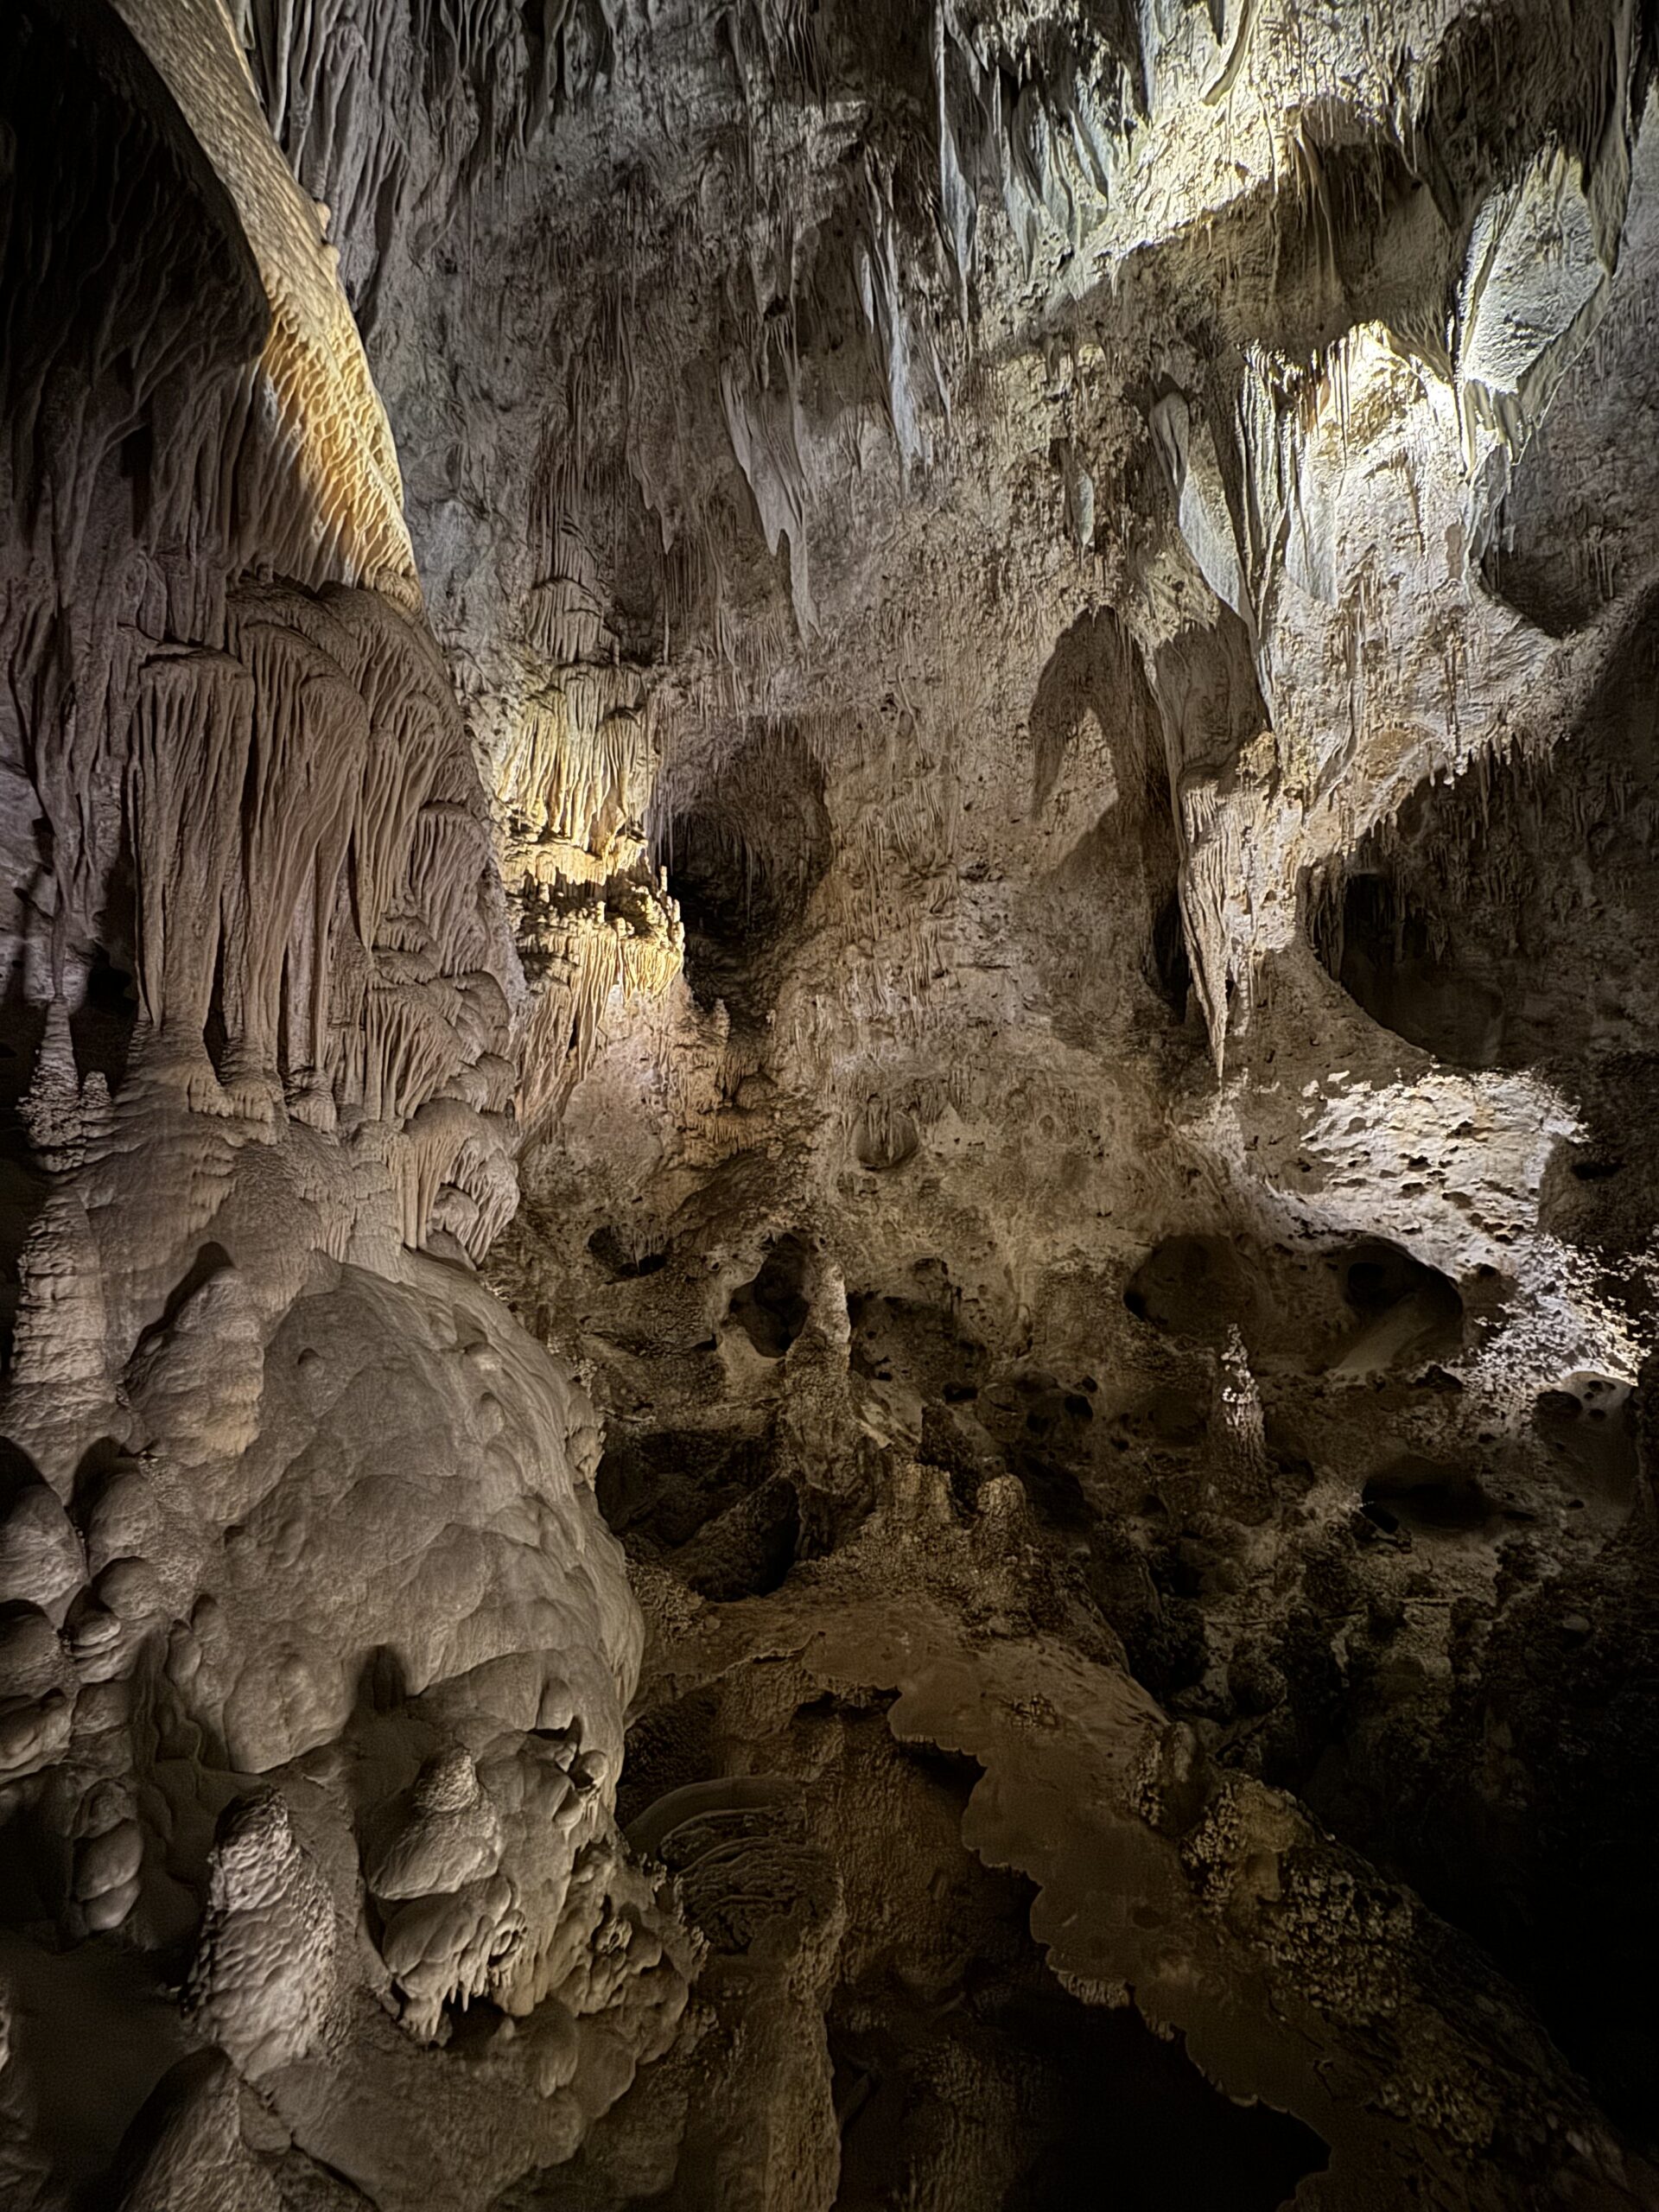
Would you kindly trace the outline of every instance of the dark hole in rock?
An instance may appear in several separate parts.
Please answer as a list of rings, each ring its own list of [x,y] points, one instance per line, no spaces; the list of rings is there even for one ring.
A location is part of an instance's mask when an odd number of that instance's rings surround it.
[[[1496,1506],[1478,1479],[1464,1470],[1447,1467],[1408,1453],[1369,1478],[1363,1488],[1363,1510],[1382,1527],[1393,1522],[1425,1534],[1452,1534],[1481,1529],[1495,1516]]]
[[[1189,1593],[1196,1584],[1168,1531],[1166,1510],[1160,1500],[1150,1494],[1141,1502],[1140,1514],[1165,1524],[1148,1548],[1131,1536],[1126,1522],[1108,1510],[1092,1517],[1084,1576],[1089,1592],[1103,1618],[1122,1639],[1132,1673],[1155,1695],[1166,1699],[1198,1682],[1205,1673],[1210,1657],[1203,1611]]]
[[[1659,2053],[1651,1995],[1659,1969],[1659,1888],[1653,1880],[1653,1838],[1659,1815],[1659,1611],[1646,1541],[1604,1546],[1594,1565],[1541,1575],[1498,1614],[1482,1663],[1475,1735],[1453,1739],[1412,1850],[1411,1876],[1434,1911],[1459,1922],[1540,2009],[1548,2032],[1650,2158],[1656,2127],[1652,2085]],[[1476,1747],[1491,1740],[1501,1722],[1502,1780]]]
[[[1576,1160],[1571,1163],[1570,1171],[1575,1179],[1582,1182],[1592,1182],[1608,1179],[1621,1173],[1624,1165],[1624,1160],[1592,1158]]]
[[[938,1397],[948,1403],[965,1403],[979,1395],[986,1360],[984,1348],[962,1324],[947,1275],[912,1269],[929,1294],[918,1297],[869,1292],[849,1294],[849,1313],[852,1325],[850,1359],[855,1372],[877,1381],[905,1380],[927,1398]]]
[[[1254,1302],[1236,1254],[1224,1238],[1183,1235],[1166,1239],[1136,1268],[1124,1291],[1124,1303],[1130,1313],[1166,1333],[1213,1344],[1223,1340],[1232,1323],[1243,1326],[1251,1316]]]
[[[1158,910],[1153,926],[1152,957],[1153,971],[1160,995],[1178,1018],[1185,1016],[1192,984],[1192,974],[1178,893],[1172,892]]]
[[[1458,1378],[1436,1363],[1430,1363],[1416,1378],[1418,1387],[1443,1394],[1461,1393],[1464,1386]]]
[[[1382,1312],[1409,1296],[1427,1281],[1446,1281],[1398,1247],[1379,1241],[1355,1247],[1338,1260],[1344,1296],[1360,1313]]]
[[[797,1557],[800,1536],[799,1501],[791,1483],[776,1476],[705,1525],[674,1560],[674,1569],[697,1594],[718,1603],[769,1594],[782,1585]]]
[[[1027,1368],[1010,1374],[1005,1373],[981,1390],[981,1417],[989,1430],[1010,1446],[1031,1437],[1043,1437],[1055,1448],[1086,1452],[1095,1408],[1081,1394],[1066,1390],[1056,1376],[1038,1368]]]
[[[1089,1430],[1094,1418],[1094,1408],[1081,1394],[1064,1391],[1048,1377],[1020,1376],[987,1393],[985,1419],[991,1430],[1013,1446],[1027,1439],[1039,1440],[1050,1451],[1080,1459],[1089,1456]]]
[[[1354,1377],[1404,1366],[1414,1367],[1457,1352],[1462,1344],[1465,1304],[1458,1287],[1448,1277],[1393,1244],[1376,1238],[1352,1247],[1332,1258],[1346,1302],[1357,1319],[1358,1327],[1345,1338],[1331,1364],[1333,1371]]]
[[[9,1935],[0,1939],[0,1966],[6,1981],[13,2059],[20,2072],[27,2067],[36,2107],[37,2141],[52,2158],[54,2177],[76,2203],[108,2201],[97,2182],[111,2164],[127,2129],[186,2045],[175,2008],[164,2005],[143,1957],[98,1940],[64,1952],[48,1951],[25,1937]]]
[[[694,1430],[663,1430],[635,1437],[614,1432],[601,1459],[595,1483],[596,1499],[606,1522],[616,1534],[673,1550],[688,1542],[704,1525],[765,1482],[769,1447],[766,1437]]]
[[[988,1478],[1006,1473],[1007,1465],[1006,1455],[972,1416],[958,1417],[942,1406],[924,1405],[919,1455],[925,1464],[943,1469],[950,1475],[951,1496],[957,1506],[965,1513],[976,1510],[981,1484]]]
[[[216,958],[208,1012],[204,1027],[204,1045],[216,1076],[224,1080],[229,1058],[230,1041],[225,1010],[225,948],[222,941]]]
[[[1051,1456],[1024,1446],[1017,1446],[1008,1453],[1012,1470],[1019,1477],[1038,1519],[1058,1529],[1069,1532],[1086,1531],[1095,1520],[1085,1494],[1075,1473]]]
[[[1494,542],[1483,558],[1480,573],[1485,587],[1496,597],[1503,599],[1551,637],[1565,638],[1583,626],[1606,601],[1607,594],[1597,587],[1593,563],[1580,561],[1578,574],[1569,573],[1564,551],[1559,550],[1554,564],[1547,557],[1505,547],[1494,533]],[[1557,532],[1558,544],[1572,533]]]
[[[649,1806],[674,1789],[704,1780],[715,1768],[719,1700],[713,1690],[701,1687],[669,1703],[651,1706],[631,1722],[627,1732],[626,1753],[617,1788],[616,1807],[619,1821],[625,1827]]]
[[[75,1055],[81,1077],[94,1072],[103,1073],[112,1092],[120,1087],[137,1017],[137,999],[130,972],[114,961],[102,945],[96,947],[86,973],[82,1002],[70,1018]]]
[[[800,734],[785,725],[755,734],[709,771],[697,787],[669,802],[652,838],[655,861],[667,868],[670,891],[678,902],[686,931],[685,971],[695,996],[704,1007],[723,1000],[735,1022],[760,1020],[777,994],[777,957],[799,929],[811,892],[829,864],[834,849],[821,768]]]
[[[1264,2105],[1238,2106],[1213,2088],[1186,2056],[1181,2038],[1160,2039],[1132,2007],[1111,2011],[1084,2005],[1062,1990],[1011,1990],[922,2036],[863,2025],[832,2031],[835,2101],[842,2133],[842,2177],[835,2212],[874,2212],[878,2206],[951,2201],[945,2145],[952,2143],[963,2172],[995,2173],[1003,2212],[1056,2212],[1110,2203],[1147,2212],[1270,2212],[1293,2196],[1301,2178],[1328,2163],[1328,2146],[1303,2124]],[[960,2037],[963,2052],[946,2080],[984,2064],[1016,2094],[1022,2123],[1012,2140],[994,2105],[979,2114],[941,2100],[938,2067],[925,2055]]]
[[[29,1234],[48,1192],[47,1175],[33,1154],[28,1135],[12,1109],[0,1103],[0,1370],[8,1367],[12,1356],[16,1314],[21,1290],[21,1262]],[[9,1086],[0,1084],[0,1095]]]
[[[859,1122],[855,1141],[855,1154],[861,1166],[871,1173],[887,1173],[906,1163],[918,1150],[920,1137],[915,1122],[908,1111],[872,1100]]]
[[[119,469],[132,487],[134,531],[143,531],[149,503],[151,480],[155,461],[155,442],[154,425],[147,422],[137,426],[122,440],[118,454]]]
[[[1133,1674],[1154,1695],[1166,1700],[1201,1683],[1211,1658],[1201,1606],[1192,1599],[1166,1592],[1156,1607],[1122,1628],[1127,1654]]]
[[[649,1238],[644,1240],[607,1224],[596,1230],[588,1240],[588,1251],[613,1280],[626,1280],[651,1275],[666,1266],[670,1255],[666,1246]]]
[[[756,1351],[769,1358],[781,1358],[804,1328],[810,1307],[805,1291],[810,1256],[807,1247],[793,1235],[787,1235],[774,1245],[756,1276],[734,1294],[728,1317],[741,1328]]]
[[[1387,1291],[1387,1270],[1382,1262],[1367,1260],[1352,1262],[1346,1272],[1345,1293],[1350,1301],[1363,1311],[1377,1310],[1395,1302]]]
[[[1386,875],[1362,872],[1348,876],[1341,893],[1339,925],[1319,948],[1324,964],[1351,997],[1378,1024],[1419,1048],[1459,1066],[1483,1068],[1497,1065],[1503,1042],[1505,1011],[1504,995],[1496,986],[1461,969],[1426,914]]]

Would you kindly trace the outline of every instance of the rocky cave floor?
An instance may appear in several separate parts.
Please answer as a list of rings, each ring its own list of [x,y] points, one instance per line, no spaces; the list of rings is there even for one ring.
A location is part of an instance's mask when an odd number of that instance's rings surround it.
[[[961,1819],[981,1768],[884,1726],[894,1700],[803,1666],[800,1653],[855,1592],[902,1622],[920,1592],[944,1589],[975,1636],[1017,1636],[1031,1623],[1135,1675],[1214,1765],[1294,1794],[1326,1832],[1473,1940],[1540,2011],[1551,2035],[1636,2143],[1652,2141],[1656,1916],[1650,1869],[1659,1592],[1644,1438],[1655,1383],[1582,1372],[1538,1395],[1523,1424],[1492,1427],[1456,1372],[1500,1325],[1515,1286],[1488,1265],[1459,1285],[1382,1236],[1313,1251],[1213,1233],[1167,1237],[1128,1277],[999,1340],[932,1252],[861,1284],[834,1268],[835,1232],[750,1185],[752,1275],[713,1295],[701,1194],[680,1234],[593,1213],[556,1173],[534,1192],[491,1265],[504,1297],[590,1375],[607,1424],[597,1497],[624,1545],[650,1630],[645,1675],[631,1713],[618,1810],[633,1823],[673,1794],[733,1836],[758,1818],[709,1779],[762,1773],[788,1782],[791,1847],[834,1870],[847,1934],[821,1990],[841,2144],[839,2205],[1050,2206],[1090,2201],[1105,2167],[1135,2206],[1274,2206],[1327,2154],[1315,2134],[1267,2108],[1233,2107],[1133,2012],[1104,2014],[1055,1987],[1029,1937],[1031,1882],[963,1856]],[[1653,1062],[1635,1053],[1606,1072],[1620,1147],[1585,1143],[1553,1165],[1560,1215],[1606,1250],[1652,1152],[1639,1115]],[[1483,1004],[1454,975],[1426,989],[1389,975],[1390,1010],[1419,1033]],[[580,2206],[635,2202],[605,2166],[607,2133],[662,2092],[642,2082],[580,2159]],[[720,2047],[728,2094],[777,2061]],[[882,1177],[926,1169],[882,1160],[852,1170],[879,1208]],[[715,1984],[712,2035],[729,2035],[739,2002]]]

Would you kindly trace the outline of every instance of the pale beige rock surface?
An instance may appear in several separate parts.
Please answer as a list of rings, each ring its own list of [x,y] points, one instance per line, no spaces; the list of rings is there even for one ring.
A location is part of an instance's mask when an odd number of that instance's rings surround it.
[[[1654,1327],[1659,1173],[1652,289],[1659,267],[1652,24],[1631,0],[884,3],[677,0],[19,0],[0,25],[0,617],[6,1369],[0,1526],[0,2197],[24,2207],[1029,2212],[1052,2206],[1625,2207],[1658,2202]]]

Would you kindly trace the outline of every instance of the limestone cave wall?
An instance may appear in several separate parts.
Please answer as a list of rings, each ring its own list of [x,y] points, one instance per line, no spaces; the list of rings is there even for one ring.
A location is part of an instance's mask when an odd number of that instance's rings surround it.
[[[1653,11],[1623,0],[15,0],[0,24],[1,1232],[7,1256],[0,1510],[0,2199],[33,2212],[1039,2212],[1076,2204],[1376,2212],[1659,2205],[1655,1832],[1659,1777],[1659,1112],[1654,289],[1659,272]]]

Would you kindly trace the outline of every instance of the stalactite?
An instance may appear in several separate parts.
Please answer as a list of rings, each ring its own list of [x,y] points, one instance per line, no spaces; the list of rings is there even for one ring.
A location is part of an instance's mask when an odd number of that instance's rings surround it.
[[[0,1779],[26,1923],[7,1936],[43,1983],[181,1981],[203,2040],[129,2139],[136,2207],[218,2176],[233,2199],[510,2203],[550,2190],[825,2204],[842,2190],[971,2207],[1054,2193],[1101,2164],[1077,2082],[1132,2085],[1098,2124],[1114,2157],[1141,2139],[1140,1998],[1185,2121],[1289,2146],[1260,2196],[1639,2196],[1645,2182],[1497,1969],[1382,1875],[1432,1830],[1447,1888],[1497,1889],[1479,1854],[1541,1771],[1540,1680],[1586,1681],[1573,1742],[1621,1663],[1632,1441],[1592,1382],[1636,1376],[1654,1274],[1643,1224],[1643,945],[1604,943],[1659,820],[1624,709],[1642,690],[1643,476],[1584,389],[1637,373],[1649,217],[1624,218],[1649,41],[1624,0],[1368,14],[1281,0],[1140,9],[627,8],[602,0],[231,0],[264,124],[213,0],[19,1],[0,31],[6,151],[0,752],[17,1037],[0,1235],[22,1252],[0,1522]],[[1550,392],[1576,506],[1538,502],[1580,595],[1547,638],[1488,556],[1537,541],[1519,499]],[[945,1777],[887,1738],[964,1747],[987,1770],[969,1816],[1036,1885],[1068,1999],[960,1839]],[[1363,998],[1370,957],[1440,1008],[1507,959],[1535,968],[1462,1058]],[[626,1780],[679,1891],[629,1860],[611,1805],[635,1691]],[[562,2177],[595,2113],[671,2043],[591,2162]],[[1564,1855],[1576,1913],[1611,1879],[1586,1830]],[[0,2057],[0,2176],[8,2156],[30,2027]],[[595,1497],[625,1535],[653,1633],[643,1632]],[[702,1942],[715,1953],[691,2031],[675,2032]],[[41,50],[93,58],[36,99]],[[1551,1663],[1482,1674],[1510,1636]]]
[[[335,660],[296,632],[269,619],[267,605],[257,599],[233,613],[230,635],[253,677],[255,700],[251,766],[243,817],[238,867],[227,897],[225,1001],[228,1033],[226,1089],[240,1111],[269,1116],[279,1095],[279,1045],[283,969],[302,897],[312,942],[303,1033],[308,1045],[320,1044],[326,1012],[327,934],[351,822],[346,796],[359,785],[370,721],[361,698]],[[319,1080],[314,1061],[288,1071],[302,1092]]]
[[[137,982],[160,1066],[180,1073],[190,1103],[200,1110],[225,1110],[224,1098],[207,1057],[205,1035],[219,954],[226,881],[236,861],[243,795],[252,745],[255,684],[248,669],[230,657],[183,652],[154,658],[140,677],[129,775],[133,835],[140,890],[141,938]]]

